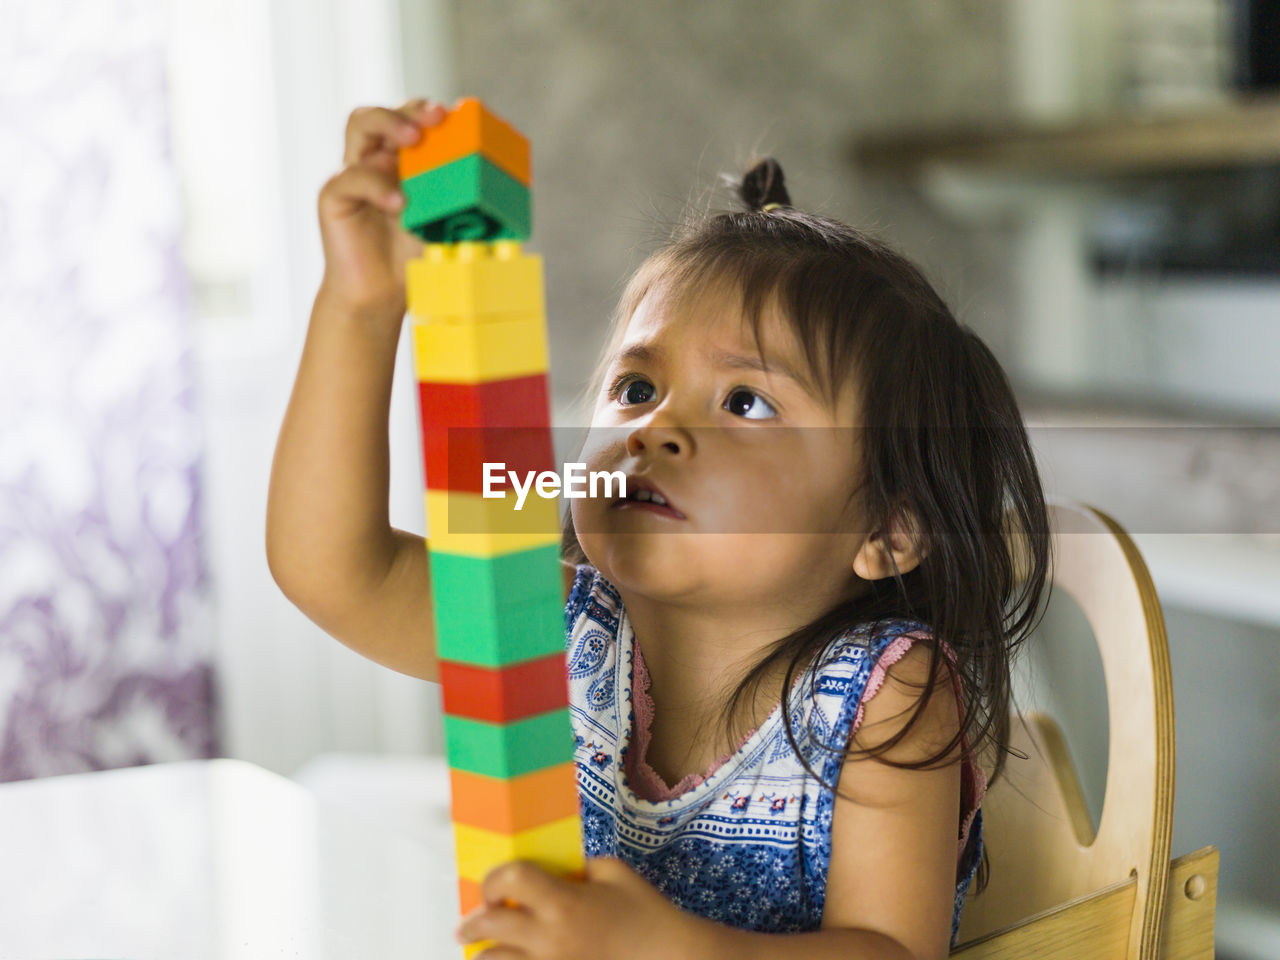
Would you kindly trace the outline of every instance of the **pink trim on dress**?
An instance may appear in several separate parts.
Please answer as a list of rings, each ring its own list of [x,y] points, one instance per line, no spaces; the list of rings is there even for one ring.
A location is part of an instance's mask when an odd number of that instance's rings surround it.
[[[640,798],[652,802],[660,802],[674,799],[700,785],[733,756],[733,751],[717,759],[702,775],[690,773],[673,786],[668,786],[662,778],[645,760],[651,736],[651,726],[654,714],[654,703],[648,693],[650,678],[638,643],[633,642],[632,696],[635,713],[631,744],[625,755],[624,770],[630,787]],[[739,750],[756,730],[752,729],[746,734],[738,746]]]
[[[884,683],[888,668],[897,663],[908,651],[915,639],[922,639],[918,634],[905,634],[895,639],[885,648],[872,671],[865,688],[850,729],[850,736],[860,727],[863,719],[865,703],[874,697]]]

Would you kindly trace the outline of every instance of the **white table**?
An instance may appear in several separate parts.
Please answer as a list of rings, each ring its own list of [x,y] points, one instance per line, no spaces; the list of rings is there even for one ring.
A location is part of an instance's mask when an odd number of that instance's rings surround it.
[[[71,958],[128,958],[132,960],[222,960],[252,958],[457,960],[462,954],[452,937],[459,911],[447,801],[424,813],[420,831],[393,827],[318,798],[295,782],[243,761],[220,759],[164,764],[0,784],[0,959]],[[447,797],[447,778],[439,796]]]

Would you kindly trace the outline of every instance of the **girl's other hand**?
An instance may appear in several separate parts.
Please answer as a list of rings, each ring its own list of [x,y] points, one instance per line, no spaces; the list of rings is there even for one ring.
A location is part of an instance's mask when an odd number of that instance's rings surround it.
[[[675,957],[707,955],[700,940],[710,922],[678,908],[630,867],[618,859],[601,857],[587,860],[585,882],[559,878],[529,862],[511,862],[491,870],[483,884],[485,903],[462,919],[457,934],[460,942],[495,941],[480,957],[495,960],[520,957],[530,960],[633,960],[651,960],[656,954]]]
[[[393,315],[398,323],[405,311],[405,264],[422,252],[422,242],[399,226],[404,201],[398,169],[398,149],[417,143],[423,130],[439,124],[448,113],[444,105],[424,99],[413,99],[397,109],[362,107],[351,112],[346,129],[343,169],[328,180],[320,191],[318,206],[325,265],[320,294],[340,308],[354,312]]]

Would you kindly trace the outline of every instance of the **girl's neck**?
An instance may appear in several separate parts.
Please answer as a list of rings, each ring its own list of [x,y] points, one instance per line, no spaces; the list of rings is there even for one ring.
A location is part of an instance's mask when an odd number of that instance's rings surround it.
[[[772,597],[755,604],[740,598],[724,603],[675,602],[654,598],[622,586],[617,587],[637,642],[642,644],[653,686],[674,709],[692,708],[711,699],[723,700],[764,656],[781,639],[864,591],[870,585],[855,578],[821,584],[810,582],[810,592],[802,596],[791,595],[785,603]]]
[[[636,754],[656,774],[666,791],[693,775],[705,777],[710,769],[734,750],[743,733],[757,728],[769,712],[769,705],[760,710],[760,698],[735,710],[730,731],[723,711],[728,696],[755,662],[733,664],[707,655],[707,647],[695,645],[681,649],[667,642],[645,641],[639,632],[633,636],[634,649],[632,697],[637,698],[632,750],[643,748],[643,755]],[[645,688],[646,711],[639,708],[640,686]],[[642,719],[647,723],[642,735],[639,726]]]
[[[726,696],[777,640],[803,624],[794,620],[765,619],[764,611],[692,609],[623,594],[622,598],[637,644],[641,645],[651,680],[651,691],[659,714],[670,710],[686,716],[718,711]]]
[[[802,607],[772,603],[756,607],[740,604],[731,609],[680,606],[619,590],[637,645],[641,648],[649,676],[654,712],[649,751],[652,766],[670,783],[687,773],[702,773],[713,760],[734,748],[733,736],[760,725],[780,699],[785,664],[780,664],[745,698],[733,720],[733,731],[726,730],[724,708],[730,695],[777,641],[826,612],[839,598],[816,598]]]

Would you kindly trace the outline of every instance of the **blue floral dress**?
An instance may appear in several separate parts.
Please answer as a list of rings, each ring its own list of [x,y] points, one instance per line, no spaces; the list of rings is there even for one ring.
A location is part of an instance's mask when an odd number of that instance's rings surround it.
[[[640,689],[633,689],[639,652],[618,591],[593,566],[579,564],[565,610],[572,727],[587,856],[619,856],[682,908],[725,924],[761,932],[802,932],[820,929],[825,900],[834,797],[829,785],[837,782],[843,757],[821,747],[844,744],[861,721],[864,701],[877,691],[887,668],[928,630],[917,622],[899,621],[872,637],[866,628],[852,628],[838,638],[827,655],[800,680],[792,706],[792,727],[799,747],[821,780],[809,773],[787,740],[779,705],[739,748],[702,777],[689,777],[674,788],[653,789],[654,775],[636,754],[637,712],[645,712],[644,667],[639,668]],[[983,853],[981,802],[986,783],[981,766],[964,761],[951,943],[955,944],[962,909]],[[647,722],[639,728],[641,753],[647,739]]]

